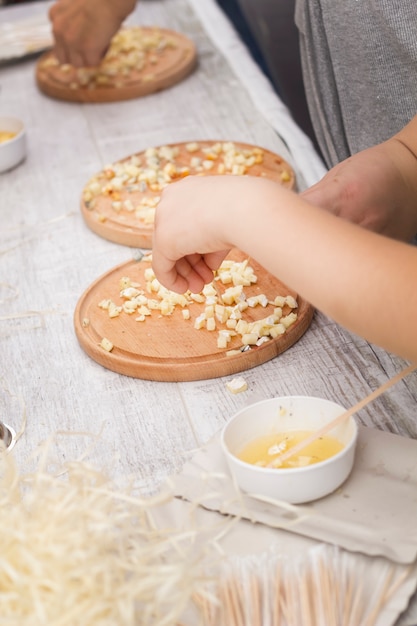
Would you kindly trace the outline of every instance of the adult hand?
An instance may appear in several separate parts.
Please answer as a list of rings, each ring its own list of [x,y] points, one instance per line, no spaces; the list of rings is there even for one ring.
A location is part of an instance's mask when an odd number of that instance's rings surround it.
[[[417,233],[417,194],[416,159],[406,146],[395,137],[383,143],[360,152],[335,166],[316,184],[301,194],[308,202],[321,207],[338,216],[368,229],[400,240],[409,241]]]
[[[105,54],[113,35],[117,32],[125,18],[132,12],[137,0],[57,0],[49,11],[55,43],[54,51],[60,63],[69,63],[77,67],[88,66],[98,66]]]

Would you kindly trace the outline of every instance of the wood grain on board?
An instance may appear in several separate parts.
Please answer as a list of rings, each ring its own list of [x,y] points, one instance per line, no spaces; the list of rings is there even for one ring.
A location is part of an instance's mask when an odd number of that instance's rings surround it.
[[[84,189],[81,200],[81,212],[88,227],[101,237],[119,244],[141,248],[150,248],[152,244],[153,222],[152,203],[157,203],[164,185],[189,175],[233,174],[240,171],[246,175],[264,177],[273,180],[290,189],[295,187],[295,174],[291,166],[279,155],[266,149],[246,143],[214,140],[210,141],[185,142],[156,147],[127,157],[115,164],[138,167],[139,171],[136,177],[127,177],[123,185],[112,188],[112,180],[121,180],[116,167],[103,170],[90,179]],[[148,162],[152,159],[148,155],[150,151],[156,152],[160,170],[158,174],[167,178],[161,185],[158,181],[152,182]],[[230,155],[231,151],[235,153],[235,161],[244,159],[248,163],[255,161],[251,166],[236,162],[233,166],[233,159]],[[169,157],[169,151],[175,151],[175,157]]]
[[[154,38],[156,44],[149,45],[145,42],[143,49],[137,44],[138,50],[127,45],[119,54],[115,54],[115,60],[105,57],[102,65],[96,68],[76,68],[70,65],[59,65],[53,51],[48,51],[41,56],[36,66],[36,79],[39,89],[48,96],[56,99],[74,102],[88,102],[93,103],[116,102],[141,97],[170,87],[184,79],[195,68],[197,61],[197,54],[195,45],[189,38],[175,31],[153,27],[133,27],[123,29],[118,33],[127,33],[141,41],[145,38]]]
[[[191,316],[189,320],[183,320],[181,307],[177,307],[171,315],[162,315],[156,309],[144,322],[136,321],[137,314],[121,313],[118,317],[110,318],[107,310],[100,309],[99,302],[110,299],[118,305],[122,304],[120,281],[124,276],[145,287],[145,270],[152,265],[146,257],[140,261],[132,260],[116,267],[95,281],[84,293],[79,300],[75,311],[74,320],[75,331],[80,345],[92,359],[107,369],[132,377],[157,381],[169,381],[174,382],[207,379],[238,373],[261,364],[277,356],[292,346],[307,331],[313,316],[314,309],[276,278],[269,274],[254,260],[249,261],[258,279],[256,283],[245,289],[246,297],[263,294],[272,300],[278,295],[297,297],[297,320],[283,334],[258,346],[228,357],[227,351],[240,348],[243,344],[240,337],[234,337],[226,349],[218,349],[217,344],[217,332],[194,328],[194,322],[197,316],[204,311],[206,305],[194,302],[189,306]],[[272,313],[273,304],[245,309],[244,318],[250,321],[258,320]],[[233,250],[228,257],[236,261],[244,261],[248,256],[237,250]],[[99,345],[104,337],[114,345],[110,353]],[[220,284],[218,288],[222,291],[226,288]],[[286,306],[282,313],[289,312]]]

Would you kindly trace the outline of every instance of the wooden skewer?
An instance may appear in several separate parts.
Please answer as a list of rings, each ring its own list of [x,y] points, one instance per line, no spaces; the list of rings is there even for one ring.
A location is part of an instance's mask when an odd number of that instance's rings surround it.
[[[349,409],[341,414],[307,437],[291,448],[274,459],[275,467],[278,461],[281,464],[291,457],[297,454],[307,446],[326,434],[335,427],[347,419],[382,394],[389,388],[394,385],[417,368],[417,364],[412,364],[407,367]]]

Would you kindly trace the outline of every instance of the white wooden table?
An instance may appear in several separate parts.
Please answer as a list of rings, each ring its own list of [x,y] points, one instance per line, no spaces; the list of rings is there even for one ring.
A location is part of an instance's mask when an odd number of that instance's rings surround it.
[[[183,454],[206,442],[235,411],[249,402],[278,395],[296,394],[322,396],[350,406],[401,370],[406,363],[344,330],[322,314],[317,312],[309,330],[293,348],[270,362],[244,373],[249,391],[234,396],[227,391],[224,378],[184,383],[152,382],[118,375],[97,365],[81,350],[74,334],[72,316],[80,295],[99,275],[132,257],[132,250],[99,238],[86,227],[79,211],[80,192],[88,178],[110,162],[153,145],[198,139],[222,139],[254,143],[282,154],[296,169],[300,189],[313,182],[325,171],[308,140],[294,123],[212,0],[142,0],[128,22],[168,27],[184,32],[198,44],[199,68],[184,82],[164,92],[122,103],[80,105],[52,100],[38,92],[34,78],[35,58],[28,58],[0,65],[0,115],[14,115],[26,121],[29,151],[25,163],[0,176],[0,419],[19,431],[25,411],[27,424],[14,452],[23,465],[38,444],[58,431],[81,434],[59,437],[58,449],[62,460],[76,458],[94,441],[89,458],[119,475],[135,474],[149,488],[182,466]],[[417,374],[413,374],[356,416],[361,424],[417,438]],[[47,2],[0,9],[1,22],[47,11]],[[398,302],[399,320],[393,320],[393,333],[400,320],[401,306]],[[93,439],[81,433],[93,433]]]

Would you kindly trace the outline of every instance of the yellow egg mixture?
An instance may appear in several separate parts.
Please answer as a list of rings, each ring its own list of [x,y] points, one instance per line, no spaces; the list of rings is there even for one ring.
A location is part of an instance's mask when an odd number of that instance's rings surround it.
[[[17,133],[13,132],[5,131],[1,131],[0,129],[0,143],[3,143],[12,139],[16,136]]]
[[[334,437],[328,436],[324,436],[319,438],[282,463],[279,460],[280,455],[289,450],[301,441],[305,439],[312,434],[312,431],[303,431],[291,431],[263,436],[252,441],[243,448],[237,455],[240,460],[252,464],[262,467],[289,468],[302,467],[320,462],[333,456],[342,450],[344,445]]]

